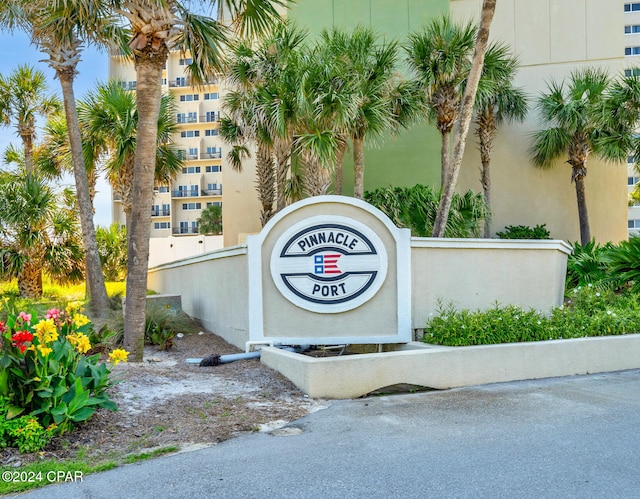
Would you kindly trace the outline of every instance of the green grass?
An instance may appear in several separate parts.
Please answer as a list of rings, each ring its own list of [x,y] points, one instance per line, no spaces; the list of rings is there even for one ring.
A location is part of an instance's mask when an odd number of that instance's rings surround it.
[[[110,461],[95,463],[88,463],[84,460],[73,460],[67,461],[48,460],[31,463],[17,468],[9,467],[2,467],[1,469],[3,478],[0,482],[0,495],[20,492],[37,488],[68,479],[83,477],[91,473],[109,470],[117,466],[114,461]],[[7,481],[5,476],[7,472],[17,476],[15,481],[11,480]],[[15,477],[9,476],[10,479]]]
[[[52,460],[46,460],[27,464],[16,468],[10,467],[0,467],[2,473],[11,473],[16,480],[6,480],[5,474],[0,482],[0,495],[16,493],[42,487],[54,483],[65,481],[79,480],[90,474],[112,469],[120,465],[135,463],[178,451],[178,446],[165,446],[146,452],[121,456],[112,456],[107,460],[93,460],[86,458],[86,451],[80,450],[75,459],[66,461]]]

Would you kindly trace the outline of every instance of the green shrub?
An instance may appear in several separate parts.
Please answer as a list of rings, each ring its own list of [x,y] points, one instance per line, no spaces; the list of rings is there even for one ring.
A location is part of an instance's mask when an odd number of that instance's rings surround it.
[[[9,420],[0,415],[0,449],[8,447],[16,447],[22,453],[26,453],[37,452],[46,446],[51,440],[57,430],[57,426],[53,424],[46,428],[41,425],[37,418],[31,415],[27,415]],[[0,403],[0,412],[5,412],[2,405]]]
[[[440,199],[440,193],[435,191],[432,187],[419,184],[409,188],[401,187],[389,187],[381,188],[365,193],[365,200],[385,213],[397,226],[409,228],[413,236],[420,237],[430,237],[432,233]],[[478,237],[482,231],[484,219],[489,216],[483,196],[470,190],[463,194],[454,194],[445,232],[445,237]]]
[[[498,232],[495,234],[501,239],[525,239],[546,240],[551,239],[550,233],[546,228],[546,224],[538,225],[532,228],[528,226],[521,225],[515,226],[506,226],[504,231]]]
[[[608,266],[608,272],[614,284],[618,287],[629,287],[632,291],[636,292],[640,291],[640,237],[632,237],[627,241],[622,241],[616,246],[610,246],[603,257]]]
[[[611,243],[601,246],[593,240],[583,246],[578,242],[573,243],[572,248],[572,254],[568,256],[567,267],[567,274],[565,288],[569,290],[579,287],[583,287],[591,284],[596,286],[600,289],[608,288],[612,286],[611,276],[607,256],[613,247]]]
[[[590,285],[586,287],[577,288],[569,294],[573,297],[567,301],[567,306],[557,308],[548,316],[534,310],[524,310],[516,306],[496,307],[483,311],[455,310],[452,305],[439,308],[436,314],[427,323],[423,340],[428,343],[432,343],[449,346],[461,346],[547,340],[636,333],[640,331],[640,296],[633,294],[619,296],[610,291],[602,291]]]
[[[145,344],[158,346],[164,350],[168,350],[173,346],[176,335],[180,333],[185,334],[190,334],[196,332],[200,326],[187,314],[181,310],[176,310],[167,305],[151,303],[148,303],[146,308],[145,331]],[[113,311],[107,321],[108,329],[113,332],[112,341],[117,343],[121,343],[124,333],[124,318],[121,311]]]

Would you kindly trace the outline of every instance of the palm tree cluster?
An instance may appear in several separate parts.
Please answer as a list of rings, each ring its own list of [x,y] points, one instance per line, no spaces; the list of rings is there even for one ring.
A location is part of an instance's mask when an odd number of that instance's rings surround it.
[[[227,25],[190,10],[199,7],[193,2],[185,3],[175,0],[137,0],[124,2],[119,0],[10,0],[3,2],[1,24],[6,28],[23,30],[31,35],[32,41],[49,57],[48,62],[56,72],[62,86],[69,140],[69,150],[73,165],[86,260],[87,286],[91,298],[92,312],[98,315],[108,306],[93,224],[89,184],[83,151],[81,130],[73,92],[73,83],[83,44],[92,43],[104,48],[120,50],[133,57],[137,73],[137,120],[131,188],[137,195],[138,202],[131,204],[128,232],[127,312],[125,320],[125,347],[132,353],[131,360],[142,361],[150,223],[150,210],[156,173],[157,153],[162,96],[161,72],[170,51],[177,50],[192,53],[194,63],[188,67],[193,81],[199,83],[210,81],[223,67],[222,52],[235,36],[251,36],[264,32],[279,16],[277,8],[285,5],[284,0],[222,0],[218,2],[219,11],[226,9]],[[210,2],[202,1],[200,5],[205,6]]]
[[[228,81],[232,90],[226,95],[223,108],[226,113],[220,128],[222,137],[232,145],[228,158],[234,168],[241,169],[243,161],[251,155],[250,144],[255,144],[257,187],[262,207],[261,221],[263,226],[275,212],[287,204],[287,186],[295,182],[293,168],[297,161],[302,172],[300,189],[308,196],[326,194],[333,182],[337,193],[342,193],[342,164],[348,145],[352,145],[354,161],[354,196],[362,199],[364,192],[364,144],[366,139],[377,138],[408,124],[422,104],[421,95],[401,77],[397,69],[398,47],[396,42],[381,42],[370,28],[358,27],[349,32],[334,29],[323,31],[318,41],[309,46],[306,33],[290,23],[280,23],[257,45],[246,43],[235,45],[230,56]]]

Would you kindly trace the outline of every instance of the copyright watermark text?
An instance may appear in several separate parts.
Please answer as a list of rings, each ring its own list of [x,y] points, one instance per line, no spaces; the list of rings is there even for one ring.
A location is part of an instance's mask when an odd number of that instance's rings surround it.
[[[39,483],[45,481],[49,483],[70,482],[83,482],[83,471],[50,471],[46,472],[38,471],[22,471],[16,470],[14,471],[6,471],[2,472],[2,481],[9,483]]]

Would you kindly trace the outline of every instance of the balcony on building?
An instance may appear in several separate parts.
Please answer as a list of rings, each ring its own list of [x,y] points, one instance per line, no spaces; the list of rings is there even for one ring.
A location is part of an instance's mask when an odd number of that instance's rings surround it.
[[[151,212],[151,216],[154,217],[166,217],[170,216],[170,210],[166,209],[156,209],[152,208]]]
[[[213,111],[212,112],[208,112],[205,114],[199,116],[199,119],[201,123],[219,123],[220,119],[220,113],[218,110],[217,112]]]
[[[213,152],[205,152],[200,154],[200,159],[221,159],[222,157],[222,152],[220,151],[217,151]]]
[[[176,198],[199,197],[200,193],[199,190],[173,190],[172,193],[172,198]]]
[[[198,121],[197,117],[192,115],[191,116],[182,114],[178,114],[176,117],[176,122],[179,124],[184,124],[197,123]]]
[[[184,77],[182,78],[177,78],[174,80],[170,80],[169,83],[169,87],[172,88],[177,88],[188,87],[192,86],[191,82],[191,78]]]
[[[212,189],[203,189],[203,195],[206,196],[221,196],[222,194],[222,186],[218,187],[220,188]]]
[[[199,234],[199,229],[196,227],[181,227],[175,228],[175,226],[172,230],[172,234],[176,235],[185,234]]]

